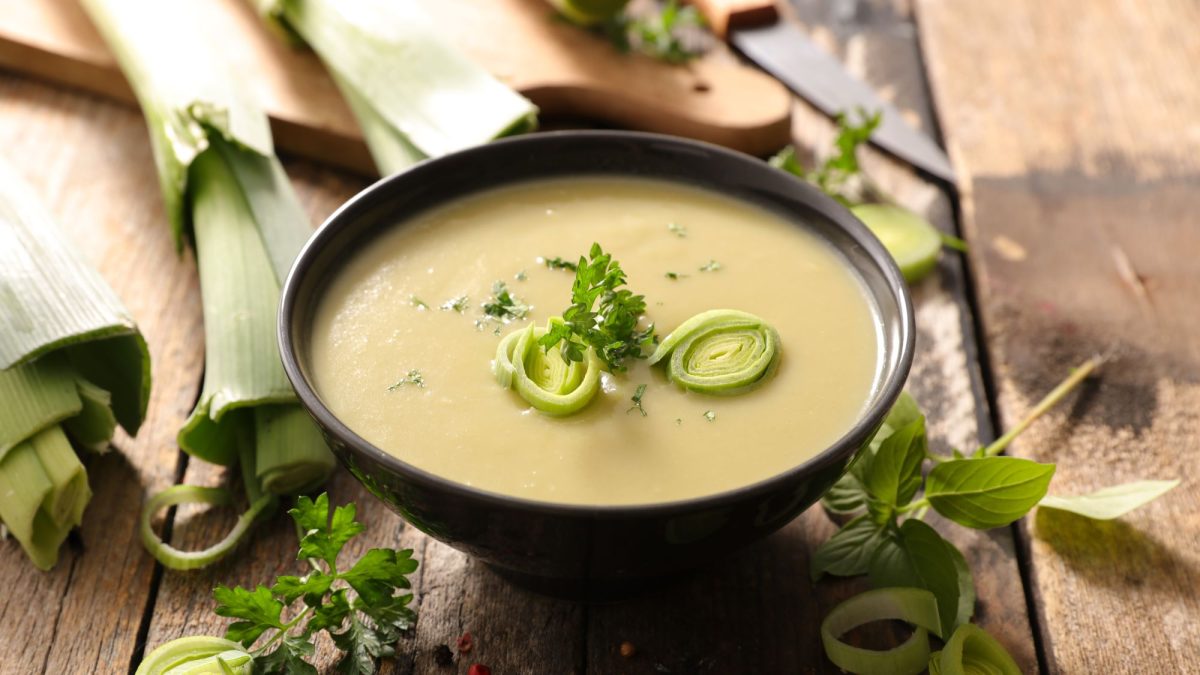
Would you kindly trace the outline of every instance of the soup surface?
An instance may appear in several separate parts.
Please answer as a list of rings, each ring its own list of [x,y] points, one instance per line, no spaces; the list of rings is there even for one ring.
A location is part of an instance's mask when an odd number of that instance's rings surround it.
[[[878,378],[880,341],[877,313],[860,279],[838,252],[809,232],[751,204],[675,184],[645,180],[585,177],[523,184],[487,192],[421,215],[374,240],[350,260],[326,290],[314,316],[311,367],[316,389],[329,408],[355,432],[384,450],[429,472],[489,491],[549,502],[608,505],[665,502],[717,493],[766,479],[810,458],[844,434],[860,416]],[[693,314],[718,307],[754,312],[779,330],[782,356],[775,378],[747,394],[725,397],[685,392],[643,361],[632,362],[625,373],[603,376],[602,391],[579,414],[556,418],[540,413],[494,379],[490,365],[501,335],[560,313],[569,305],[573,271],[547,267],[545,259],[577,260],[597,241],[627,272],[629,289],[646,297],[647,313],[661,337]],[[506,325],[481,321],[495,281],[504,281],[512,294],[532,306],[527,319]],[[639,384],[647,385],[642,398],[645,417],[631,405]]]

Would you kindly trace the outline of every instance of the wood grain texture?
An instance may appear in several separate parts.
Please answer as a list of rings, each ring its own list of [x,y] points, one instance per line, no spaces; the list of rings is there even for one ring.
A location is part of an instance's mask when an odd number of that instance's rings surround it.
[[[445,36],[498,78],[527,95],[548,115],[569,115],[634,128],[693,137],[759,154],[772,152],[787,142],[789,95],[780,84],[755,69],[717,58],[702,59],[686,67],[677,67],[637,54],[622,54],[605,40],[559,20],[545,0],[424,0],[424,6]],[[272,120],[277,143],[281,148],[370,175],[375,173],[355,121],[315,54],[287,47],[263,25],[246,0],[175,0],[173,12],[180,18],[174,29],[206,32],[242,72],[250,73]],[[134,100],[111,55],[75,0],[0,0],[0,65],[129,102]]]
[[[964,219],[977,273],[979,302],[989,342],[1001,417],[1011,424],[1074,364],[1097,352],[1113,354],[1097,381],[1014,444],[1012,454],[1059,463],[1050,492],[1071,495],[1138,478],[1180,478],[1184,483],[1169,496],[1117,521],[1102,523],[1047,510],[1037,513],[1029,542],[1034,588],[1049,668],[1056,673],[1200,672],[1200,493],[1197,489],[1200,456],[1200,319],[1195,299],[1200,283],[1199,251],[1200,93],[1194,76],[1200,57],[1200,7],[1189,1],[1088,3],[1026,0],[962,2],[919,0],[920,27],[942,123],[961,171]]]
[[[113,453],[86,461],[93,495],[77,540],[70,541],[53,573],[41,574],[30,566],[14,540],[0,542],[0,673],[121,672],[129,663],[151,586],[153,563],[144,553],[135,530],[142,499],[174,482],[178,460],[173,437],[195,399],[202,362],[198,292],[192,262],[176,255],[162,212],[145,129],[139,116],[124,107],[6,76],[0,79],[0,146],[8,159],[30,181],[69,238],[113,287],[139,324],[149,343],[154,381],[147,418],[136,440],[118,432]]]
[[[817,631],[821,618],[837,603],[867,588],[863,580],[825,580],[813,587],[808,581],[808,556],[837,528],[818,506],[764,542],[654,596],[625,605],[591,608],[588,619],[589,672],[712,673],[839,672],[824,656]],[[981,382],[961,256],[945,255],[935,275],[913,288],[918,333],[916,358],[908,386],[927,412],[934,451],[948,453],[952,447],[971,448],[993,433]],[[793,3],[792,19],[801,21],[820,45],[841,56],[849,68],[902,110],[916,128],[932,129],[933,117],[924,82],[914,26],[906,3],[872,0],[847,3],[807,0]],[[980,533],[932,517],[928,520],[961,549],[973,571],[979,597],[975,621],[1001,641],[1026,673],[1037,672],[1037,661],[1011,529]],[[885,154],[868,149],[862,158],[869,174],[899,202],[925,215],[943,231],[954,233],[953,208],[946,194]],[[794,111],[794,133],[799,149],[831,147],[835,130],[824,116],[801,104]],[[639,653],[631,660],[619,656],[620,642],[633,642]],[[894,641],[896,636],[881,632],[870,636],[878,645]]]

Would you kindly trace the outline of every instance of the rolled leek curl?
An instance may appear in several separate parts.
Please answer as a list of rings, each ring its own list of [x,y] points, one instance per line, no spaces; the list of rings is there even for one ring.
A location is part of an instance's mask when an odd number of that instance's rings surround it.
[[[136,671],[136,675],[251,675],[253,667],[253,657],[240,644],[220,638],[207,636],[189,636],[170,641],[158,647],[145,657]]]
[[[538,340],[549,331],[551,326],[563,324],[560,317],[552,317],[545,328],[533,325],[513,331],[501,340],[493,364],[493,373],[502,387],[514,389],[527,402],[535,408],[550,415],[561,416],[572,414],[587,406],[599,389],[599,379],[603,364],[592,348],[587,349],[582,362],[567,361],[559,349],[545,350],[538,344]]]
[[[712,395],[737,395],[752,390],[767,381],[776,371],[780,357],[779,335],[775,329],[755,315],[736,310],[718,309],[700,313],[683,322],[664,339],[649,358],[649,364],[654,365],[665,359],[667,377],[685,389]]]
[[[1020,675],[1020,670],[1006,650],[986,632],[972,624],[962,624],[950,635],[942,651],[930,653],[928,634],[933,633],[941,637],[941,624],[936,598],[928,590],[913,588],[883,588],[865,592],[840,603],[825,617],[820,629],[823,646],[830,661],[846,672],[862,675],[916,675],[928,669],[930,675]],[[899,646],[885,650],[873,650],[850,645],[839,639],[842,635],[860,626],[882,620],[900,620],[909,623],[914,629],[912,635]]]

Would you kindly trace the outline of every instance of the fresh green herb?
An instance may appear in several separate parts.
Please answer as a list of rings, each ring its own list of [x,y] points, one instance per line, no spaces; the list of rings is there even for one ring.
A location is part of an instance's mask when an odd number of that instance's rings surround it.
[[[290,512],[300,533],[299,556],[312,569],[302,576],[279,576],[271,587],[260,585],[253,589],[218,585],[213,592],[217,615],[235,620],[226,629],[225,639],[240,644],[219,644],[217,648],[190,655],[185,648],[200,641],[213,642],[217,639],[191,635],[159,647],[146,660],[167,658],[173,667],[182,665],[176,652],[184,652],[184,662],[199,662],[218,653],[221,661],[205,672],[250,672],[250,667],[235,671],[224,668],[226,657],[236,657],[240,663],[251,657],[254,673],[317,673],[308,660],[315,654],[315,639],[324,631],[343,654],[336,667],[340,673],[373,674],[381,657],[393,656],[396,643],[415,626],[416,614],[409,606],[413,598],[408,577],[418,566],[410,550],[370,549],[350,567],[338,567],[338,558],[346,543],[366,529],[356,518],[355,504],[337,507],[330,518],[328,495],[322,493],[315,501],[301,495]],[[147,668],[144,662],[138,672],[164,672]]]
[[[577,267],[576,263],[569,261],[557,256],[552,258],[538,257],[538,262],[543,264],[548,268],[554,270],[559,270],[564,269],[572,271],[576,271]]]
[[[639,384],[631,398],[633,405],[626,412],[628,413],[636,410],[640,413],[642,417],[646,417],[647,413],[643,406],[642,401],[643,396],[647,387],[647,384]]]
[[[644,347],[653,341],[654,325],[638,330],[638,322],[645,310],[644,295],[635,295],[624,287],[627,277],[618,263],[596,243],[592,244],[588,258],[581,257],[576,266],[576,276],[572,286],[572,304],[562,313],[562,324],[553,324],[539,342],[547,351],[562,342],[562,355],[569,361],[583,361],[585,350],[591,347],[612,373],[625,371],[624,361],[628,358],[645,358]]]
[[[429,305],[415,296],[410,296],[410,304],[415,307],[420,311],[425,311],[429,309]]]
[[[682,418],[677,418],[676,417],[675,422],[677,426],[681,426],[683,421]]]
[[[527,280],[528,278],[527,272],[525,270],[521,270],[514,275],[514,280],[523,282]]]
[[[531,307],[511,294],[504,281],[496,281],[492,288],[492,296],[482,307],[484,314],[506,324],[513,320],[521,320],[527,316]]]
[[[687,275],[681,274],[675,272],[667,271],[664,276],[669,279],[676,280],[687,277]]]
[[[407,372],[405,377],[388,387],[388,391],[393,391],[407,385],[412,385],[418,388],[425,388],[426,383],[420,370],[414,369]]]
[[[465,312],[469,307],[469,297],[466,295],[462,295],[445,301],[440,307],[441,310],[446,311],[452,310],[461,314]]]
[[[699,271],[704,272],[713,272],[722,269],[722,264],[714,260],[710,260],[701,266],[700,265]]]
[[[710,422],[714,422],[716,418],[716,414],[713,410],[709,410],[702,414],[706,420]]]
[[[685,227],[675,222],[669,222],[667,225],[668,230],[680,238],[686,238],[687,234],[687,231]]]
[[[642,16],[632,16],[626,13],[616,15],[601,23],[598,28],[618,50],[623,52],[636,51],[672,64],[683,64],[699,56],[701,52],[691,47],[682,36],[685,32],[703,27],[704,19],[695,8],[690,6],[681,7],[678,0],[668,0],[657,12]]]
[[[882,112],[869,115],[859,107],[856,111],[857,123],[846,113],[837,114],[836,121],[838,132],[834,142],[836,152],[824,160],[815,170],[807,171],[798,159],[794,147],[789,146],[770,160],[771,165],[789,172],[815,184],[823,191],[847,205],[859,201],[846,194],[853,181],[861,177],[861,169],[857,156],[858,147],[867,142],[882,120]]]
[[[872,585],[892,592],[901,589],[922,589],[936,606],[937,625],[927,627],[947,640],[983,640],[969,632],[975,601],[974,581],[962,553],[922,520],[930,509],[963,526],[983,530],[1008,525],[1039,505],[1067,509],[1088,517],[1117,517],[1163,494],[1179,482],[1175,481],[1148,481],[1109,488],[1079,499],[1046,496],[1056,465],[999,455],[1016,437],[1063,398],[1099,366],[1100,358],[1091,359],[1075,370],[1010,431],[987,446],[967,455],[957,451],[950,457],[929,453],[924,417],[913,398],[903,393],[872,441],[822,501],[830,512],[855,515],[813,554],[811,570],[814,581],[826,573],[839,576],[869,575]],[[839,665],[857,663],[853,653],[835,639],[849,627],[844,626],[825,642],[828,655]],[[856,673],[884,672],[861,664],[853,666]],[[882,608],[891,600],[879,602],[881,616],[895,617]],[[927,648],[917,662],[930,660]],[[926,461],[934,464],[927,473],[922,470]],[[865,609],[854,616],[869,616]]]

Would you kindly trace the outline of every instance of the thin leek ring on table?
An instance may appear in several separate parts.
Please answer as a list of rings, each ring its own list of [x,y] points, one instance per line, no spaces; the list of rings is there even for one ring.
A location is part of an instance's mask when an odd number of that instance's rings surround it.
[[[537,341],[548,332],[550,326],[563,323],[560,317],[551,317],[546,328],[531,325],[514,331],[503,338],[498,346],[492,372],[501,386],[515,389],[520,396],[535,408],[550,415],[563,416],[579,411],[587,405],[599,390],[602,364],[592,348],[586,349],[583,362],[567,361],[559,349],[544,350]]]
[[[780,358],[779,336],[775,329],[755,315],[736,310],[718,309],[700,313],[683,322],[664,339],[649,358],[649,364],[653,365],[669,357],[666,363],[667,376],[681,387],[706,394],[725,395],[741,394],[759,386],[774,374]]]
[[[189,636],[170,641],[158,647],[148,654],[138,667],[135,675],[173,675],[178,672],[193,675],[199,673],[228,673],[232,675],[249,675],[252,671],[253,657],[242,645],[222,638],[207,636]]]
[[[843,670],[864,675],[915,675],[925,670],[930,660],[928,631],[940,634],[940,618],[935,597],[927,590],[912,588],[887,588],[868,591],[844,601],[831,610],[822,622],[820,632],[826,654],[833,663]],[[840,641],[840,636],[855,628],[872,622],[891,619],[901,620],[915,626],[913,634],[900,646],[887,650],[872,650],[853,646]]]
[[[179,570],[197,569],[212,564],[232,552],[248,531],[251,525],[265,509],[275,503],[276,498],[269,494],[257,496],[246,511],[240,515],[231,531],[217,544],[199,551],[184,551],[169,545],[153,531],[151,520],[156,512],[164,508],[190,503],[220,506],[233,504],[230,492],[222,488],[174,485],[151,497],[144,505],[139,524],[139,530],[143,544],[155,559],[170,569]]]
[[[964,624],[954,631],[942,651],[932,654],[928,665],[931,675],[1020,675],[1021,671],[1011,656],[998,641],[985,631],[971,624]]]

